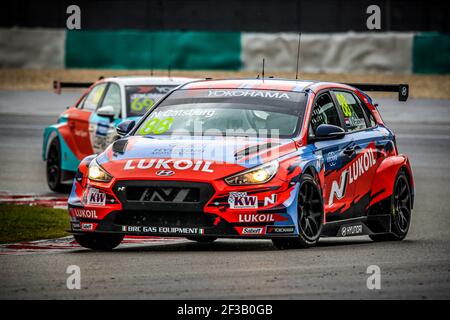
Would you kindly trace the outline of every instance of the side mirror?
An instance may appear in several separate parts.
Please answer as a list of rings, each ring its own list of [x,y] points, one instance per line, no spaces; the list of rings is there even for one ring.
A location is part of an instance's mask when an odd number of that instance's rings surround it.
[[[116,126],[116,131],[118,136],[122,137],[126,135],[133,129],[135,125],[135,121],[133,120],[127,120],[120,123]]]
[[[315,140],[326,140],[342,138],[345,134],[345,130],[340,127],[334,125],[324,124],[320,124],[316,130],[315,135]]]
[[[115,112],[113,107],[111,106],[103,106],[98,109],[96,113],[97,113],[98,116],[109,118],[111,120],[113,120],[115,115]]]

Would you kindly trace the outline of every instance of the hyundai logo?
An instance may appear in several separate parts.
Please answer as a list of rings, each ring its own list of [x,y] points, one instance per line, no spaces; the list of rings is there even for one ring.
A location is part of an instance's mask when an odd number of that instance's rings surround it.
[[[156,171],[156,175],[161,176],[171,176],[175,174],[175,172],[171,170],[161,170],[157,172]]]

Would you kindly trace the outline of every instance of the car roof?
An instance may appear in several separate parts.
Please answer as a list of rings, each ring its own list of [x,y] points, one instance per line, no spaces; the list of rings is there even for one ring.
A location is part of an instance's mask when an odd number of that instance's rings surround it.
[[[168,77],[136,76],[122,76],[120,77],[112,77],[103,79],[103,81],[114,82],[124,86],[129,85],[176,85],[176,86],[184,84],[188,82],[194,81],[199,79],[194,78],[180,77]]]
[[[304,92],[308,89],[315,91],[325,87],[351,88],[350,86],[340,83],[326,82],[322,82],[311,80],[273,79],[275,78],[266,78],[262,79],[233,79],[211,80],[201,80],[188,83],[179,88],[180,90],[199,89],[243,89],[266,90],[286,91],[297,92]]]

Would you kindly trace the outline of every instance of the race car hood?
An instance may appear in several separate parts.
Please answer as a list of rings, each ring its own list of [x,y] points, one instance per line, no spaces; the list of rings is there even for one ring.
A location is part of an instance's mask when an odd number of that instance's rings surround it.
[[[163,136],[133,136],[117,141],[108,147],[103,153],[98,156],[97,161],[101,166],[117,179],[169,179],[197,181],[213,180],[224,177],[278,158],[284,155],[295,151],[296,147],[294,141],[290,139],[274,139],[239,137],[205,137]]]

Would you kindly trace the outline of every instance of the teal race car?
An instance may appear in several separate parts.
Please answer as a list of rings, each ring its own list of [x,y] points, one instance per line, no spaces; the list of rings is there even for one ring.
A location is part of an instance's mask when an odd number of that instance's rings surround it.
[[[79,88],[88,87],[76,103],[61,114],[56,124],[48,126],[44,131],[42,157],[46,164],[46,170],[47,184],[52,191],[59,192],[67,192],[71,184],[81,160],[89,155],[99,153],[105,149],[113,140],[115,136],[115,126],[126,119],[137,120],[162,97],[178,86],[194,80],[189,78],[147,77],[125,77],[103,78],[94,83],[74,83],[54,82],[55,92],[60,93],[61,88]]]

